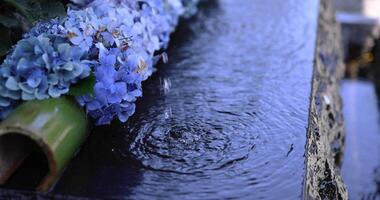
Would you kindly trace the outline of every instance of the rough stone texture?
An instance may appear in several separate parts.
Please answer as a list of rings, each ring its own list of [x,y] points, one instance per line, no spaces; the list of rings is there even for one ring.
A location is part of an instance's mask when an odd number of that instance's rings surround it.
[[[307,145],[307,168],[305,184],[305,199],[348,199],[347,193],[340,174],[340,167],[343,149],[344,135],[344,131],[341,99],[339,95],[339,84],[340,80],[343,75],[344,67],[342,62],[342,58],[340,40],[340,32],[339,27],[335,20],[334,13],[328,1],[322,1],[320,8],[320,13],[316,55],[316,65],[314,70],[309,123]]]

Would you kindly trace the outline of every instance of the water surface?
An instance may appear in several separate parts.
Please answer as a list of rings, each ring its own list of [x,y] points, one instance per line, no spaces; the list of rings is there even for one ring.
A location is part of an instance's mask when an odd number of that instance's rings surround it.
[[[300,199],[302,195],[305,166],[304,156],[315,43],[318,1],[295,1],[270,0],[257,2],[244,0],[220,0],[203,6],[199,15],[183,24],[174,36],[168,54],[170,63],[158,65],[158,70],[151,79],[144,84],[144,97],[139,100],[136,113],[126,124],[115,124],[111,127],[101,127],[96,129],[82,150],[70,165],[62,178],[54,189],[53,193],[63,193],[81,196],[130,198],[135,199],[167,198],[178,199],[219,199],[223,198],[258,199]]]
[[[343,98],[344,108],[344,113],[346,133],[344,160],[342,168],[342,176],[347,187],[350,199],[356,199],[371,200],[380,199],[380,122],[378,106],[378,101],[373,83],[369,81],[345,81],[342,86],[341,94]]]

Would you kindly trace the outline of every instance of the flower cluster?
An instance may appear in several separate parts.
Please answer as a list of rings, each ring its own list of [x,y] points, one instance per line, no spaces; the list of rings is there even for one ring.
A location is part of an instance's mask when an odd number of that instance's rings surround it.
[[[116,118],[124,122],[134,113],[136,99],[142,95],[141,82],[147,79],[153,72],[153,65],[160,57],[154,56],[156,51],[167,47],[170,35],[177,24],[180,16],[193,12],[197,0],[85,0],[83,1],[72,1],[79,3],[84,9],[69,9],[66,18],[55,19],[39,24],[25,35],[24,39],[18,42],[14,49],[1,66],[0,71],[0,117],[4,117],[14,105],[21,100],[55,98],[67,93],[71,85],[93,74],[96,79],[92,94],[83,94],[76,99],[85,108],[90,116],[97,120],[97,124],[106,124]]]
[[[90,73],[90,68],[91,62],[83,59],[84,51],[80,48],[75,46],[71,46],[66,39],[55,35],[42,34],[37,37],[30,37],[19,41],[12,53],[7,58],[1,66],[0,71],[0,96],[6,105],[10,105],[12,101],[21,100],[45,99],[51,97],[56,98],[68,92],[70,84],[75,83],[79,80],[87,77]]]
[[[24,34],[24,38],[34,37],[38,37],[39,35],[46,34],[58,36],[65,37],[66,33],[66,30],[62,25],[64,19],[56,18],[55,18],[48,21],[39,23],[28,32],[29,33]]]
[[[93,1],[94,0],[69,0],[72,2],[77,5],[82,6],[83,6],[87,5]]]
[[[134,112],[136,98],[142,96],[141,85],[143,77],[140,70],[145,70],[146,68],[143,58],[141,58],[131,50],[122,51],[118,48],[113,48],[107,49],[100,42],[96,45],[99,50],[99,62],[94,71],[95,71],[96,83],[94,87],[94,93],[92,96],[88,94],[81,96],[77,98],[80,104],[86,107],[87,111],[93,118],[98,119],[97,124],[106,124],[116,117],[121,121],[125,122]]]

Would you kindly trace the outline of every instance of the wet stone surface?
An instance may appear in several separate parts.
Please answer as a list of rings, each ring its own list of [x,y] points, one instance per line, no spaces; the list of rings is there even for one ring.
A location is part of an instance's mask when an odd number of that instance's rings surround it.
[[[70,165],[51,193],[88,197],[108,197],[134,199],[168,198],[177,199],[300,199],[304,196],[307,167],[305,158],[309,123],[310,96],[314,94],[312,88],[319,10],[319,0],[306,1],[292,0],[288,1],[272,0],[255,3],[245,0],[219,0],[203,5],[198,15],[189,21],[183,23],[174,36],[168,52],[170,63],[158,65],[158,70],[144,85],[144,97],[139,100],[136,113],[126,124],[115,123],[110,127],[99,127],[94,130],[89,139]]]
[[[346,188],[340,175],[340,167],[342,160],[343,146],[345,134],[342,111],[342,104],[339,92],[340,81],[343,76],[344,70],[344,66],[342,61],[343,55],[341,44],[341,36],[330,1],[321,1],[320,8],[320,16],[318,22],[318,32],[316,52],[316,64],[314,69],[309,116],[309,124],[307,137],[306,156],[306,162],[307,168],[306,172],[305,191],[304,195],[306,199],[348,199]]]

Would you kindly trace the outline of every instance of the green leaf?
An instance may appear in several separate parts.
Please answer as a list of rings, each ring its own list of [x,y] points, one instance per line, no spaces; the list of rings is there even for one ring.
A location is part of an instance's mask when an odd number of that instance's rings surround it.
[[[48,18],[52,18],[61,16],[65,16],[66,12],[65,7],[62,3],[56,0],[54,1],[50,0],[46,0],[41,6],[41,7],[44,12],[44,17]]]
[[[96,80],[95,76],[92,73],[90,76],[86,78],[81,80],[76,84],[72,85],[69,90],[68,95],[73,96],[80,96],[85,94],[89,94],[91,95],[93,94],[93,90]]]
[[[28,7],[26,16],[27,16],[32,23],[35,23],[42,19],[48,19],[65,15],[65,7],[62,3],[57,0],[28,0]]]
[[[10,29],[9,29],[5,27],[0,25],[0,56],[4,56],[8,51],[11,48],[12,44],[11,37],[11,33]]]
[[[0,14],[0,24],[1,24],[6,27],[10,28],[14,28],[19,26],[20,24],[17,20],[17,19],[9,17],[10,16],[6,16],[2,14]]]
[[[19,12],[24,15],[27,15],[27,0],[2,0],[6,3],[12,6],[13,7]]]
[[[65,15],[65,11],[66,9],[64,5],[61,1],[57,0],[3,0],[5,3],[14,8],[17,12],[21,14],[28,19],[31,23],[35,23],[41,20],[48,19]]]

